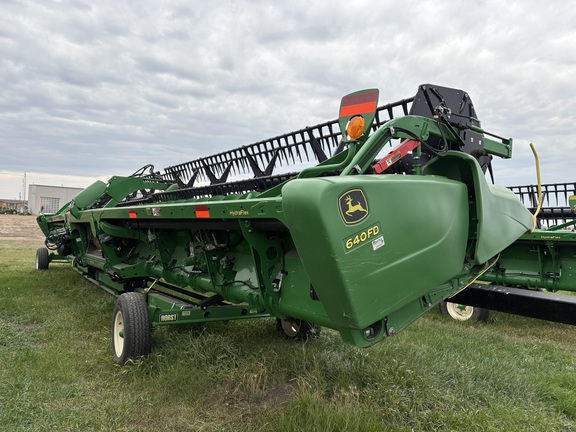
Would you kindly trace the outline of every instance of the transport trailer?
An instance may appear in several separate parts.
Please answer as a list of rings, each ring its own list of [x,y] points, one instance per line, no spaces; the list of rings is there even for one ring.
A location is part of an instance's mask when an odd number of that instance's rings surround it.
[[[518,271],[509,263],[517,258],[514,248],[530,235],[538,235],[538,220],[511,190],[487,182],[486,173],[492,175],[492,157],[511,158],[513,141],[483,130],[469,95],[461,90],[426,84],[419,86],[416,96],[378,107],[378,89],[361,90],[342,98],[338,119],[156,171],[150,164],[130,176],[95,182],[53,215],[39,215],[38,223],[46,236],[46,247],[37,251],[36,268],[46,270],[51,262],[66,261],[83,276],[117,297],[112,320],[112,352],[118,364],[149,354],[153,327],[212,321],[275,317],[280,331],[290,338],[304,339],[317,334],[321,326],[334,329],[350,344],[367,347],[395,334],[435,306],[471,290],[479,278],[504,283]],[[531,289],[539,288],[538,281],[554,284],[545,252],[532,253],[528,247],[519,264],[547,277],[515,278],[513,285]],[[291,169],[306,162],[313,165],[296,172]],[[567,257],[563,257],[560,271],[564,274]]]

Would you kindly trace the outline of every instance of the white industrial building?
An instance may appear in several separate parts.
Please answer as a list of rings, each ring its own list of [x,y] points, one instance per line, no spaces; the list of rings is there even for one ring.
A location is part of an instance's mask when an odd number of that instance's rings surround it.
[[[83,190],[82,188],[60,187],[54,186],[30,184],[28,192],[28,209],[29,213],[37,215],[41,213],[48,214],[56,213],[62,206],[72,200],[77,194]]]

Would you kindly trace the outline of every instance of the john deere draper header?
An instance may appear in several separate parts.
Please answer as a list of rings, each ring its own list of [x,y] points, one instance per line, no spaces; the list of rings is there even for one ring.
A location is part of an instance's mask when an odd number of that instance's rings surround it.
[[[119,297],[112,317],[113,353],[118,364],[150,352],[150,332],[154,326],[275,316],[279,327],[290,337],[305,338],[323,326],[336,329],[347,343],[366,347],[398,332],[435,305],[461,291],[477,279],[498,267],[499,254],[535,227],[532,215],[511,191],[488,183],[484,172],[491,171],[492,156],[510,158],[513,141],[483,131],[469,96],[464,91],[423,84],[413,98],[378,107],[378,89],[364,90],[345,96],[340,105],[340,119],[167,168],[161,173],[148,166],[129,177],[112,177],[108,183],[95,182],[55,214],[38,216],[38,222],[46,236],[46,247],[38,250],[37,267],[44,270],[51,261],[70,261],[79,273]],[[306,162],[317,163],[299,172],[290,172],[290,166]]]

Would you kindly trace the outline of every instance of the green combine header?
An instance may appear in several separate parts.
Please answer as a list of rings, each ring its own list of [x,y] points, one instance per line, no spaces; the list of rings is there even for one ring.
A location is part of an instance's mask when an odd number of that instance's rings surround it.
[[[276,316],[279,329],[291,338],[307,338],[325,327],[337,330],[345,342],[366,347],[393,335],[441,302],[495,309],[493,292],[473,282],[484,279],[498,285],[499,290],[519,289],[575,290],[575,232],[544,226],[512,191],[486,182],[493,157],[510,158],[513,141],[484,131],[469,97],[464,91],[423,84],[414,97],[378,107],[378,90],[367,89],[342,98],[339,119],[157,171],[150,164],[129,177],[118,177],[91,185],[53,215],[40,215],[37,220],[46,237],[46,248],[39,248],[35,265],[42,271],[52,262],[70,261],[75,271],[118,297],[112,319],[112,344],[115,361],[120,364],[151,352],[151,331],[156,326]],[[290,167],[307,161],[313,166],[291,173]],[[560,228],[572,227],[575,222],[564,220]],[[472,291],[472,298],[459,297]],[[515,293],[512,298],[529,298]]]

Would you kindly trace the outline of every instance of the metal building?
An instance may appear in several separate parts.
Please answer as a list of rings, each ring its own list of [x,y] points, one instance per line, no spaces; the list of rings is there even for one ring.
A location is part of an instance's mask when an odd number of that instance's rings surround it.
[[[82,188],[61,187],[55,186],[30,184],[28,192],[28,211],[32,214],[38,215],[39,213],[50,214],[57,212],[62,206],[72,200],[77,194],[83,190]]]

